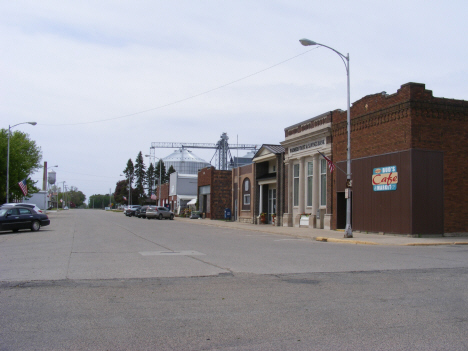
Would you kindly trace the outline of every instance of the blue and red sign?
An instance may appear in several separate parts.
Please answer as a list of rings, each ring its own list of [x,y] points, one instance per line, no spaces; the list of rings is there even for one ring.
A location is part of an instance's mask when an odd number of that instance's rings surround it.
[[[374,168],[373,171],[372,179],[373,191],[388,191],[397,190],[398,177],[397,166],[386,166],[388,167]]]

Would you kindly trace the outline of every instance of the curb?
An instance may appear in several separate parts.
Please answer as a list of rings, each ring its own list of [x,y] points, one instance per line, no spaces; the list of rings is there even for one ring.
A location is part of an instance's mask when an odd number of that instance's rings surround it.
[[[315,239],[316,241],[327,242],[341,243],[354,244],[373,245],[383,245],[377,243],[368,241],[352,240],[340,239],[334,238],[320,237],[316,237]]]
[[[352,240],[342,239],[323,237],[315,237],[316,241],[326,242],[343,243],[352,244],[375,245],[383,245],[387,246],[391,245],[396,246],[443,246],[464,245],[468,245],[468,242],[450,242],[428,243],[415,243],[397,244],[379,243],[367,241]]]

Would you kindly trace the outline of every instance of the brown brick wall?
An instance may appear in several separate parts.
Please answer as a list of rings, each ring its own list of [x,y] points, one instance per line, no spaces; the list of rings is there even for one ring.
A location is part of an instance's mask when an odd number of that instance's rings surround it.
[[[355,102],[351,108],[351,158],[355,159],[415,148],[428,150],[443,151],[444,155],[444,229],[445,233],[454,232],[468,232],[468,205],[467,201],[468,185],[468,179],[465,175],[468,168],[468,101],[439,98],[434,98],[431,90],[426,90],[424,84],[414,83],[408,83],[400,87],[396,94],[388,95],[381,93],[367,96]],[[333,141],[333,158],[335,163],[346,160],[347,133],[346,112],[334,111],[332,131]],[[336,218],[333,218],[332,228],[336,228]],[[336,204],[336,191],[333,200]]]
[[[217,170],[213,167],[208,167],[199,171],[198,176],[198,187],[210,185],[210,213],[206,212],[206,217],[212,219],[224,219],[224,212],[225,208],[231,208],[232,198],[232,171],[227,171]]]

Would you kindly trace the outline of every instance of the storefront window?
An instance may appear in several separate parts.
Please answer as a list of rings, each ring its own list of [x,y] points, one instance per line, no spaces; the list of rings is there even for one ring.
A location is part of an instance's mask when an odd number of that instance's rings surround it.
[[[298,206],[299,204],[299,169],[300,165],[298,164],[296,164],[292,167],[294,167],[293,172],[293,187],[294,191],[293,196],[293,204],[294,206]]]
[[[313,162],[308,162],[308,166],[307,183],[307,206],[312,206],[312,197],[313,177]]]
[[[326,178],[327,174],[327,163],[325,159],[321,159],[321,173],[320,184],[321,188],[320,205],[322,206],[326,206],[327,190]]]

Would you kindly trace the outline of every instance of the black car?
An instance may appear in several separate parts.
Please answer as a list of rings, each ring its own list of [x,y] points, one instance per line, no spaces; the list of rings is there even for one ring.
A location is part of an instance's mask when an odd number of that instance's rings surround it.
[[[142,207],[139,205],[130,205],[125,211],[125,215],[129,217],[135,216],[135,211]]]
[[[21,229],[29,229],[32,231],[38,231],[42,226],[46,226],[50,224],[50,220],[46,214],[41,214],[28,207],[18,206],[10,207],[12,206],[4,206],[0,208],[0,231],[5,231],[12,230],[14,233]]]
[[[135,216],[139,218],[146,218],[146,211],[148,207],[148,205],[145,205],[135,211]]]

